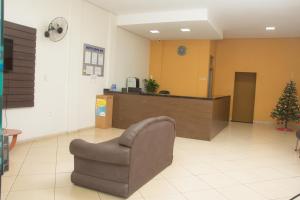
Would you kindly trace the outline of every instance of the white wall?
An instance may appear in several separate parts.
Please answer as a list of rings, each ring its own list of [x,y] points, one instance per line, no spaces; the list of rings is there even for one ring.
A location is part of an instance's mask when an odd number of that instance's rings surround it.
[[[109,85],[113,84],[117,84],[118,91],[119,90],[126,85],[126,77],[136,77],[140,78],[141,83],[143,86],[143,79],[147,78],[149,73],[148,72],[149,60],[150,52],[149,41],[133,34],[121,28],[117,28],[116,40],[113,50],[114,55],[117,55],[117,59],[114,59],[113,62],[114,67],[110,71],[110,75],[111,79],[109,81]]]
[[[101,94],[104,87],[110,87],[111,83],[121,84],[127,76],[138,76],[142,78],[147,77],[149,49],[149,41],[122,30],[116,27],[116,16],[93,5],[84,0],[10,0],[5,2],[5,20],[37,28],[36,70],[35,75],[36,80],[35,85],[35,107],[31,108],[11,109],[7,110],[8,124],[8,128],[16,128],[20,129],[24,132],[21,136],[22,140],[84,128],[94,126],[94,112],[95,94]],[[81,71],[83,56],[83,44],[86,43],[106,48],[105,77],[93,79],[90,77],[82,76]],[[54,43],[50,41],[43,36],[45,30],[51,20],[58,16],[63,16],[69,21],[69,30],[67,36],[60,42]],[[120,51],[119,48],[124,50]]]

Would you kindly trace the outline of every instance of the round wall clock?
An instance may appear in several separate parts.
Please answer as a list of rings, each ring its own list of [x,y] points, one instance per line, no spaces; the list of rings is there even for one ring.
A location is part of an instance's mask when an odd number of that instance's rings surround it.
[[[177,50],[177,54],[181,56],[185,56],[186,54],[187,48],[184,46],[179,46]]]

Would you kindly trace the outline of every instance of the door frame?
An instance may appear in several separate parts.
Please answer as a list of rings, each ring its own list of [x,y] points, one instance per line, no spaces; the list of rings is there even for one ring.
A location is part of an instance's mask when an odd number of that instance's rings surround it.
[[[215,61],[215,57],[211,55],[210,54],[209,65],[208,80],[208,86],[207,93],[207,97],[209,97],[209,98],[213,96],[213,87],[214,71]]]

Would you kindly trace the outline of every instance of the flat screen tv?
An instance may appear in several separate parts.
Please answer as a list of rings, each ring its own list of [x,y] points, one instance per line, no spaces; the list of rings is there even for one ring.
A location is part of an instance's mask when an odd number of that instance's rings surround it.
[[[14,47],[13,41],[14,40],[10,39],[5,38],[4,41],[4,72],[7,73],[12,71],[13,69],[13,45]]]

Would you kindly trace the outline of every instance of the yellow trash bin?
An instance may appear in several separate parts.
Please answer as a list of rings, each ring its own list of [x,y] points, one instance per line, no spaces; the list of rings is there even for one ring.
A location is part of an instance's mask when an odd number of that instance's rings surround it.
[[[112,120],[113,102],[113,96],[107,95],[97,95],[96,98],[96,114],[95,127],[104,129],[111,128],[112,126]]]

